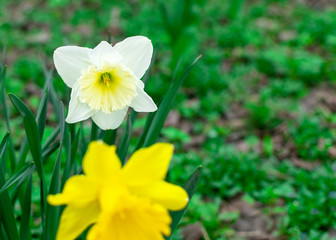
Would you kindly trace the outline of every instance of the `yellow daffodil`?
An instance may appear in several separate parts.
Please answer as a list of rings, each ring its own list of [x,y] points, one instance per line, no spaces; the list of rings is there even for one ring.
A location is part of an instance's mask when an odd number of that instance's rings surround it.
[[[100,141],[91,142],[83,160],[83,171],[85,175],[73,176],[67,180],[62,193],[48,196],[48,202],[52,205],[67,205],[62,214],[56,240],[73,240],[90,225],[94,224],[89,231],[86,239],[93,240],[105,240],[109,239],[118,240],[164,240],[163,235],[169,236],[171,219],[168,210],[176,211],[184,208],[188,202],[188,195],[183,188],[164,181],[173,152],[173,145],[165,143],[158,143],[147,148],[140,149],[134,153],[123,167],[116,153],[116,147],[107,145]]]
[[[114,129],[119,127],[125,116],[129,107],[131,107],[138,112],[154,112],[157,108],[151,97],[146,94],[143,82],[140,80],[150,65],[153,49],[151,42],[148,38],[141,36],[136,36],[125,39],[112,47],[109,43],[103,41],[93,49],[83,47],[71,46],[64,46],[56,49],[54,53],[54,60],[55,66],[59,74],[67,85],[72,88],[71,97],[68,114],[66,120],[69,123],[75,123],[92,117],[93,121],[102,129]]]

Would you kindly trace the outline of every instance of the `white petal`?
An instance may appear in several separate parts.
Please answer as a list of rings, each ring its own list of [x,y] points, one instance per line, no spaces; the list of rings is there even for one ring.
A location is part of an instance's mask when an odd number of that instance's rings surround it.
[[[147,38],[143,36],[136,36],[127,38],[121,42],[117,43],[113,48],[119,52],[123,56],[121,62],[132,70],[135,75],[140,79],[144,74],[147,70],[151,62],[153,51],[153,47],[151,41]]]
[[[139,86],[137,86],[137,90],[136,88],[138,94],[132,101],[130,105],[135,111],[140,112],[153,112],[157,110],[157,106],[156,105],[150,96]]]
[[[112,64],[118,62],[122,59],[122,55],[111,46],[108,42],[104,41],[103,41],[95,47],[90,54],[90,60],[97,66],[101,66],[106,62]]]
[[[53,56],[54,60],[55,68],[56,66],[57,71],[62,78],[66,85],[72,88],[75,82],[77,81],[81,74],[82,70],[86,69],[92,64],[89,59],[89,53],[93,50],[88,48],[83,47],[71,46],[64,46],[56,49]]]
[[[71,96],[68,113],[66,120],[67,123],[73,123],[85,120],[92,116],[96,111],[90,108],[88,104],[80,102],[78,97],[79,93],[79,87],[75,85],[74,86],[73,90],[72,88]]]
[[[128,108],[126,108],[124,109],[111,112],[113,113],[107,114],[106,114],[101,111],[96,112],[92,117],[93,121],[103,130],[111,129],[115,129],[119,127],[124,119],[127,112]]]

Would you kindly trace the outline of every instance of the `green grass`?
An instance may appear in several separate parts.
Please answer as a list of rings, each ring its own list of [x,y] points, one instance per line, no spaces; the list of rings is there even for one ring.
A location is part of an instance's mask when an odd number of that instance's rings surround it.
[[[93,47],[101,40],[110,38],[113,43],[131,35],[145,35],[153,41],[156,57],[145,89],[157,103],[166,92],[176,63],[180,60],[179,74],[200,54],[204,55],[184,83],[182,90],[177,96],[175,107],[178,120],[163,129],[160,140],[174,143],[176,147],[174,158],[170,168],[169,180],[178,183],[184,183],[199,164],[204,166],[197,192],[182,222],[182,227],[200,221],[211,239],[240,239],[235,223],[241,218],[239,211],[223,212],[222,204],[234,202],[238,198],[257,207],[264,216],[272,217],[272,226],[267,233],[285,239],[331,239],[330,233],[336,230],[336,200],[335,145],[336,99],[335,95],[336,7],[314,9],[298,1],[274,0],[247,1],[241,0],[220,1],[188,0],[161,1],[142,0],[129,2],[121,1],[85,1],[49,0],[40,5],[37,0],[21,1],[16,5],[6,1],[0,2],[0,45],[7,48],[6,62],[8,66],[6,90],[22,98],[32,111],[36,112],[39,103],[40,91],[45,81],[45,68],[52,68],[52,53],[57,47],[68,44]],[[15,109],[10,107],[10,120],[15,141],[13,146],[18,149],[24,136],[22,121]],[[56,91],[66,105],[69,93],[59,76],[54,72],[52,79]],[[44,140],[51,134],[57,121],[55,115],[49,114]],[[41,230],[38,217],[40,209],[36,206],[32,210],[37,237]],[[134,135],[139,137],[139,131],[145,124],[145,119],[135,121]],[[39,192],[34,188],[39,178],[34,175],[32,192],[34,203]],[[6,124],[0,124],[0,138],[6,134]],[[53,170],[53,161],[46,164],[47,173]],[[130,144],[134,147],[137,141],[132,140]],[[313,94],[318,90],[322,90],[320,95]],[[306,104],[313,98],[313,104]],[[51,157],[56,160],[56,153]],[[4,115],[0,119],[4,123]]]

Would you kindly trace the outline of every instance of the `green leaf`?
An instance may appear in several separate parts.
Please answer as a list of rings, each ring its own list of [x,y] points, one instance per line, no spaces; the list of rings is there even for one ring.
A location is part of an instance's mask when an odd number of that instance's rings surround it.
[[[36,118],[35,118],[38,123],[38,128],[40,136],[40,139],[42,139],[43,134],[45,126],[46,120],[47,105],[48,93],[47,87],[45,86],[43,93],[42,99],[40,103],[37,111]],[[20,152],[18,165],[17,163],[16,167],[16,171],[24,165],[27,155],[29,148],[27,144],[27,136],[23,141],[20,147]],[[45,146],[43,146],[43,153],[45,150]],[[55,137],[56,138],[57,134]]]
[[[6,71],[7,67],[5,66],[1,69],[0,76],[0,101],[2,104],[2,109],[0,109],[4,113],[6,126],[7,126],[7,131],[10,131],[9,116],[7,107],[6,102],[6,84],[5,86],[6,78]]]
[[[16,183],[18,183],[15,185],[19,186],[27,177],[31,176],[32,173],[35,168],[35,166],[33,162],[29,163],[27,163],[24,167],[17,172],[10,178],[7,181],[0,189],[0,194]]]
[[[36,166],[40,179],[44,181],[44,176],[42,166],[42,154],[40,140],[40,135],[38,129],[37,124],[34,117],[32,113],[24,103],[18,98],[14,95],[13,94],[9,94],[10,99],[15,107],[23,117],[24,119],[24,125],[28,142],[29,148],[35,162]]]
[[[64,179],[67,179],[70,174],[70,171],[72,171],[76,158],[78,152],[77,149],[78,151],[79,142],[80,132],[81,132],[79,128],[77,132],[77,133],[74,138],[74,139],[71,144],[71,148],[70,163],[70,168],[69,173],[66,174],[68,175],[65,175]]]
[[[118,155],[122,163],[124,163],[126,158],[127,153],[130,141],[132,132],[132,127],[131,116],[129,115],[127,119],[127,123],[126,128],[121,141],[118,147],[117,152]]]
[[[17,232],[16,222],[14,214],[14,210],[9,197],[8,191],[4,191],[0,196],[0,210],[1,214],[0,217],[9,238],[9,239],[14,240],[19,240],[18,231]],[[2,187],[5,182],[3,172],[0,168],[0,186]]]
[[[145,147],[149,146],[155,143],[158,137],[166,119],[166,118],[174,103],[174,101],[180,88],[192,69],[201,57],[201,54],[200,56],[196,58],[194,62],[191,65],[180,77],[173,81],[173,82],[170,88],[164,97],[157,111],[155,112],[153,117],[150,123],[148,130],[149,131],[144,134],[146,134],[145,139],[143,145]],[[138,146],[139,148],[142,146]],[[151,118],[150,116],[149,119]]]
[[[149,129],[151,125],[151,123],[155,115],[155,114],[156,113],[152,112],[148,114],[145,126],[141,135],[137,143],[135,150],[139,149],[139,147],[140,149],[142,145],[143,146],[145,140]]]
[[[22,206],[21,226],[20,227],[20,239],[22,240],[26,240],[30,239],[30,226],[31,206],[31,201],[32,181],[32,176],[30,176],[28,180],[28,182],[26,190],[24,202]]]
[[[115,130],[107,130],[103,140],[106,144],[110,145],[114,145],[115,143],[116,138],[117,134],[117,129],[113,129]]]
[[[60,192],[61,184],[60,178],[61,164],[61,160],[62,150],[64,138],[65,126],[64,107],[62,103],[60,103],[59,105],[60,113],[59,111],[60,123],[60,145],[57,157],[55,163],[53,171],[50,185],[48,194],[55,194]],[[45,234],[45,239],[55,239],[58,226],[59,222],[60,214],[61,210],[60,207],[55,207],[48,204],[47,206],[46,213],[46,222],[44,234]]]
[[[19,239],[18,232],[16,226],[16,222],[14,214],[14,210],[11,203],[9,195],[7,190],[6,190],[1,194],[0,195],[0,219],[7,233],[9,239],[13,240],[17,240]],[[2,141],[0,147],[0,158],[5,155],[6,155],[6,146],[8,141],[8,137],[5,137]],[[5,183],[5,179],[4,174],[1,168],[0,169],[0,187],[2,187]]]
[[[59,144],[60,143],[56,142],[54,144],[50,146],[46,149],[43,149],[42,158],[44,163],[48,158],[49,158],[51,154],[53,154],[58,148],[59,150]]]
[[[13,94],[9,94],[9,97],[14,106],[23,117],[23,121],[27,139],[29,148],[33,158],[40,180],[40,184],[41,190],[40,188],[41,198],[41,210],[42,226],[44,226],[44,217],[46,198],[46,186],[42,162],[42,158],[41,143],[40,136],[36,122],[34,116],[27,106],[17,97]]]
[[[20,114],[21,116],[26,117],[30,117],[34,118],[34,116],[33,114],[29,109],[18,97],[13,94],[9,94],[9,97],[11,101],[17,110]]]
[[[36,119],[38,123],[38,127],[40,135],[41,140],[42,139],[45,126],[46,122],[47,110],[48,90],[46,90],[43,94],[42,98],[37,111],[37,115]]]
[[[91,132],[90,141],[97,140],[98,132],[99,128],[98,127],[92,119],[91,121]]]
[[[170,211],[171,218],[172,216],[171,231],[171,236],[170,236],[165,239],[171,239],[171,237],[173,233],[184,214],[189,204],[196,189],[201,175],[201,171],[202,167],[200,165],[190,177],[183,187],[187,192],[189,197],[189,202],[187,206],[183,209],[179,211],[171,212]]]
[[[10,128],[9,113],[6,102],[6,71],[7,67],[5,66],[4,65],[2,69],[1,67],[0,76],[0,111],[4,113],[6,126],[8,132],[11,132]],[[9,141],[9,154],[11,166],[11,170],[14,171],[16,163],[16,159],[14,147],[10,136]],[[5,51],[4,49],[4,53],[5,55]]]
[[[61,186],[61,188],[63,188],[65,183],[68,178],[70,174],[71,158],[71,143],[72,139],[71,138],[71,134],[69,129],[70,125],[69,124],[65,125],[64,134],[64,145],[66,156],[65,167],[64,165]]]
[[[7,133],[2,140],[0,144],[0,161],[1,159],[0,164],[2,160],[3,161],[5,158],[2,157],[6,155],[5,154],[6,149],[10,134],[8,133]]]
[[[47,139],[43,145],[42,149],[43,149],[44,152],[45,150],[45,149],[49,147],[52,142],[55,141],[55,140],[57,137],[60,131],[60,127],[58,126],[57,126],[50,136]]]

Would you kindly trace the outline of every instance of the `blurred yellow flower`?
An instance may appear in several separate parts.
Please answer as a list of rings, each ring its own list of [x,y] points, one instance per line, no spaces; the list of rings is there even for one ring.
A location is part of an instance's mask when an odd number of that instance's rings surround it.
[[[184,208],[189,200],[186,191],[180,187],[164,181],[173,152],[173,145],[166,143],[158,143],[146,148],[140,149],[134,153],[123,168],[116,152],[116,147],[107,145],[101,141],[95,141],[90,144],[83,160],[83,170],[85,175],[77,175],[68,179],[62,193],[48,196],[48,202],[52,205],[67,205],[62,214],[56,240],[73,240],[90,225],[95,223],[88,233],[87,240],[102,240],[106,239],[121,240],[139,240],[143,239],[162,240],[164,235],[169,236],[171,219],[168,210],[176,211]]]
[[[93,121],[102,129],[113,129],[118,128],[125,116],[129,107],[131,107],[138,112],[154,112],[157,108],[150,96],[144,91],[144,83],[140,80],[150,65],[153,49],[151,42],[148,38],[141,36],[133,36],[125,39],[112,47],[109,43],[103,41],[93,49],[83,47],[71,46],[65,46],[57,48],[54,53],[54,61],[56,69],[63,80],[72,90],[68,114],[66,120],[69,123],[75,123],[92,117]]]

